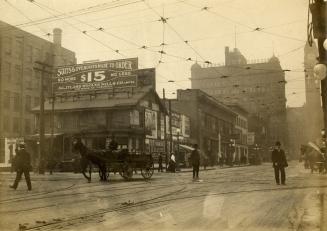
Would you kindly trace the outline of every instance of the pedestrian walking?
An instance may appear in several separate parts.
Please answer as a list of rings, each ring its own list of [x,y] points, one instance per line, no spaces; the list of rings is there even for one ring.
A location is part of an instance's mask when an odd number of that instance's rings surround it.
[[[223,163],[224,159],[223,161],[223,156],[221,152],[218,152],[218,163],[221,168],[223,167]]]
[[[196,180],[194,179],[199,178],[199,173],[200,159],[200,155],[198,149],[198,145],[196,144],[193,145],[194,149],[191,154],[191,158],[190,159],[192,164],[193,170],[193,180]]]
[[[28,189],[29,190],[30,190],[32,189],[31,184],[30,175],[29,173],[31,164],[30,163],[30,154],[25,150],[25,146],[24,144],[20,144],[20,149],[17,153],[17,155],[15,159],[16,169],[16,178],[13,185],[10,186],[10,188],[16,189],[18,186],[19,182],[21,179],[23,172],[25,177],[25,178]]]
[[[175,172],[176,166],[176,161],[174,153],[171,153],[169,164],[169,169],[171,172]]]
[[[163,161],[162,156],[163,155],[159,154],[158,161],[159,167],[158,168],[158,172],[163,172],[163,166],[162,165]]]
[[[272,160],[275,176],[276,184],[280,185],[280,176],[281,178],[281,184],[284,185],[285,185],[286,174],[285,173],[285,167],[288,167],[288,164],[286,158],[285,153],[283,149],[281,149],[281,144],[278,140],[275,144],[275,148],[272,152]]]

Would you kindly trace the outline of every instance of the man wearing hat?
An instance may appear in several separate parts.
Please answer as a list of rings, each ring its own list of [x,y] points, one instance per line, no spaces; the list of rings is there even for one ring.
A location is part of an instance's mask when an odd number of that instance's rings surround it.
[[[276,184],[279,185],[280,183],[280,176],[281,178],[281,184],[284,185],[285,185],[285,167],[289,166],[288,165],[286,158],[285,153],[281,148],[281,144],[278,140],[275,144],[275,148],[272,153],[272,160],[275,176]]]
[[[195,144],[193,145],[194,149],[191,153],[191,155],[190,159],[192,164],[193,170],[193,180],[197,179],[199,176],[200,157],[200,155],[198,150],[198,146],[199,145]]]
[[[21,179],[23,172],[25,177],[25,178],[28,189],[29,190],[33,189],[32,188],[31,186],[30,173],[29,175],[30,167],[30,155],[25,149],[25,144],[20,144],[20,149],[17,153],[16,160],[16,178],[13,185],[9,187],[15,189],[18,187],[19,182]]]

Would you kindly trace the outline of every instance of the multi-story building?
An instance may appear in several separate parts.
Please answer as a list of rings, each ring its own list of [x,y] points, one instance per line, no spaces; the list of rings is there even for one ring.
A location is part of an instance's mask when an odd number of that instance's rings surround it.
[[[233,159],[233,152],[230,141],[233,133],[237,115],[233,110],[217,100],[213,97],[198,89],[188,89],[186,90],[177,90],[177,99],[171,101],[171,106],[172,110],[185,115],[189,118],[190,130],[188,141],[190,143],[196,143],[199,145],[199,149],[209,158],[209,164],[216,164],[218,159],[218,153],[221,152],[227,163]]]
[[[245,110],[249,112],[249,118],[257,118],[261,121],[264,121],[263,126],[260,130],[264,130],[266,135],[265,139],[260,141],[266,146],[270,144],[265,144],[270,140],[271,144],[276,140],[281,140],[285,145],[287,141],[286,116],[285,79],[284,71],[281,67],[278,58],[274,56],[267,60],[247,61],[237,48],[231,52],[227,46],[225,49],[225,65],[217,66],[210,65],[202,67],[196,62],[191,68],[191,79],[192,89],[200,89],[226,104],[237,104],[242,106]],[[250,125],[248,130],[253,131]],[[250,121],[249,124],[255,124]]]
[[[235,158],[236,162],[243,163],[247,160],[248,160],[248,146],[247,142],[248,128],[248,112],[238,105],[228,105],[233,111],[237,113],[234,130],[233,135],[233,140],[235,140]]]
[[[164,143],[161,128],[161,118],[165,118],[166,110],[155,90],[155,69],[138,69],[138,58],[129,58],[131,59],[113,60],[64,66],[57,68],[54,83],[55,102],[47,100],[45,104],[45,131],[46,135],[45,144],[45,153],[49,156],[44,156],[45,161],[51,159],[58,161],[73,158],[72,142],[74,136],[80,136],[87,147],[91,149],[105,149],[114,135],[120,149],[125,148],[134,153],[153,153],[155,158],[157,153],[164,152]],[[36,107],[32,109],[36,116],[37,124],[40,118],[40,107]],[[38,134],[35,138],[31,136],[28,143],[32,146],[38,138]],[[33,159],[33,165],[37,166],[38,157],[36,155]]]
[[[0,166],[5,166],[13,153],[16,138],[25,136],[33,133],[35,129],[34,124],[34,116],[30,111],[32,107],[39,105],[40,101],[40,85],[41,73],[33,69],[36,61],[44,62],[52,66],[68,64],[73,64],[76,62],[75,53],[62,47],[61,44],[61,30],[57,28],[53,30],[53,42],[48,41],[31,34],[20,29],[0,21],[0,114]],[[51,89],[50,84],[44,89]]]

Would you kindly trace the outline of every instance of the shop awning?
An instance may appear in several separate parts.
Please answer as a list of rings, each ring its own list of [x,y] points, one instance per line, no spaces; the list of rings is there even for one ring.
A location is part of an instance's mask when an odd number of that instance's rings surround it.
[[[30,139],[28,138],[32,139],[38,139],[40,135],[38,134],[33,134],[35,135],[30,135],[25,138]],[[45,138],[51,138],[52,134],[51,133],[48,133],[44,134]],[[65,134],[63,133],[53,133],[53,135],[54,137],[59,136]]]
[[[195,149],[193,147],[181,144],[178,146],[188,151],[192,151]]]

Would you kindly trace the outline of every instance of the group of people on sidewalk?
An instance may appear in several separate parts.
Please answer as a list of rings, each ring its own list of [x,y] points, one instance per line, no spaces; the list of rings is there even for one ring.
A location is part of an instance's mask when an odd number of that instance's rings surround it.
[[[192,150],[190,158],[190,162],[193,168],[193,179],[195,179],[199,177],[200,159],[200,154],[198,150],[198,145],[196,144],[194,144],[194,150]],[[171,172],[175,172],[176,170],[176,159],[174,153],[171,153],[168,166],[167,167],[167,171]],[[158,159],[158,172],[163,172],[163,161],[162,156],[163,155],[159,154]]]

